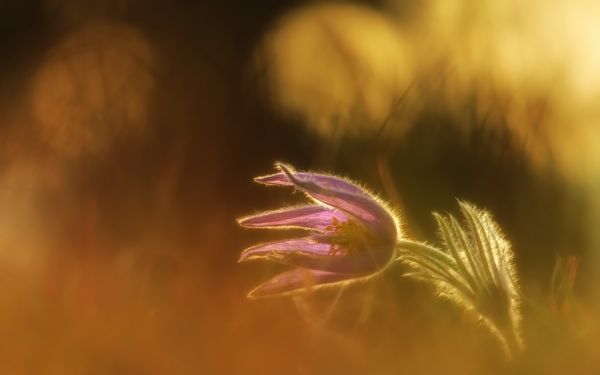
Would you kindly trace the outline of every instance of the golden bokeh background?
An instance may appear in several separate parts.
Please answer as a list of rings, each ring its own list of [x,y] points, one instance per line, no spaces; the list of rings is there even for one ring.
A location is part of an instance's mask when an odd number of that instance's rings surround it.
[[[77,157],[85,153],[101,153],[119,136],[123,137],[138,133],[148,121],[146,117],[149,98],[154,82],[154,62],[150,45],[137,30],[118,24],[91,24],[67,37],[51,50],[34,78],[32,98],[32,111],[39,125],[41,137],[57,152],[73,157]]]
[[[599,371],[600,255],[600,5],[590,0],[475,1],[245,1],[30,0],[0,1],[0,221],[0,374],[255,374],[536,373],[594,373]],[[282,268],[268,264],[237,264],[242,248],[278,235],[240,229],[234,220],[242,215],[303,200],[299,194],[254,185],[252,177],[269,172],[275,160],[352,177],[371,187],[400,211],[411,238],[436,242],[432,211],[454,211],[457,197],[490,209],[514,245],[523,291],[540,309],[524,305],[525,353],[508,364],[491,336],[467,315],[435,297],[429,288],[403,278],[400,264],[370,283],[353,286],[338,296],[334,290],[291,298],[248,301],[245,292]],[[553,273],[560,258],[573,283],[558,289]]]

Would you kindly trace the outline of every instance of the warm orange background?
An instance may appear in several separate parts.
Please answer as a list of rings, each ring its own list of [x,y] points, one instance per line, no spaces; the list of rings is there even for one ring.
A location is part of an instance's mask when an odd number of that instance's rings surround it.
[[[0,7],[0,374],[357,374],[439,373],[593,373],[600,370],[599,298],[600,224],[600,7],[594,1],[404,1],[334,2],[273,1],[53,0],[3,0]],[[236,217],[301,201],[300,194],[255,185],[251,177],[271,171],[274,160],[348,176],[372,188],[401,212],[408,236],[436,242],[432,210],[455,210],[457,196],[491,210],[514,245],[523,291],[550,312],[546,321],[530,308],[524,307],[525,354],[508,365],[493,338],[466,314],[434,296],[430,288],[402,278],[403,266],[394,266],[380,278],[336,294],[335,290],[293,298],[247,301],[244,293],[282,268],[267,264],[237,264],[238,253],[247,246],[282,234],[243,230],[236,225]],[[559,255],[573,281],[566,292],[551,283],[553,268]]]

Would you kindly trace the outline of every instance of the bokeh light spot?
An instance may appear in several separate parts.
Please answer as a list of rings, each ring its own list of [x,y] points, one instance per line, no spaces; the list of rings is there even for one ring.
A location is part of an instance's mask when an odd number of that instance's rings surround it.
[[[147,122],[148,102],[155,82],[153,74],[154,56],[151,46],[141,33],[130,27],[114,23],[91,24],[60,41],[50,52],[34,78],[32,100],[33,110],[41,136],[55,151],[66,156],[79,156],[83,154],[103,153],[116,137],[139,134]]]

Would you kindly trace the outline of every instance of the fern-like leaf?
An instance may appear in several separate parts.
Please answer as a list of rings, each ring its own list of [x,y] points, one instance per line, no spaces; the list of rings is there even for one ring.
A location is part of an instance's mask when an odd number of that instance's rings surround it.
[[[510,243],[505,237],[498,225],[487,211],[482,210],[467,202],[459,202],[463,220],[461,224],[454,216],[434,213],[442,241],[441,250],[429,245],[411,241],[400,241],[399,248],[400,259],[415,271],[405,275],[434,285],[438,294],[449,299],[475,315],[499,340],[509,356],[522,349],[522,341],[520,329],[520,299],[519,284],[513,260],[514,255]]]

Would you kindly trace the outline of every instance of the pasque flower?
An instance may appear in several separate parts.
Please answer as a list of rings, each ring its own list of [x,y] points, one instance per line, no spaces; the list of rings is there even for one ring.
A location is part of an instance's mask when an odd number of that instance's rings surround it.
[[[277,173],[255,178],[261,184],[276,186],[289,186],[303,192],[312,200],[312,204],[290,207],[249,216],[238,220],[240,225],[247,228],[300,229],[308,232],[302,237],[264,243],[248,248],[241,253],[240,262],[256,259],[266,259],[294,267],[278,275],[251,291],[248,296],[252,298],[288,294],[311,288],[338,285],[366,279],[380,272],[395,259],[395,245],[400,232],[398,221],[391,211],[380,201],[364,189],[345,179],[329,175],[309,172],[296,172],[291,166],[276,162]]]

